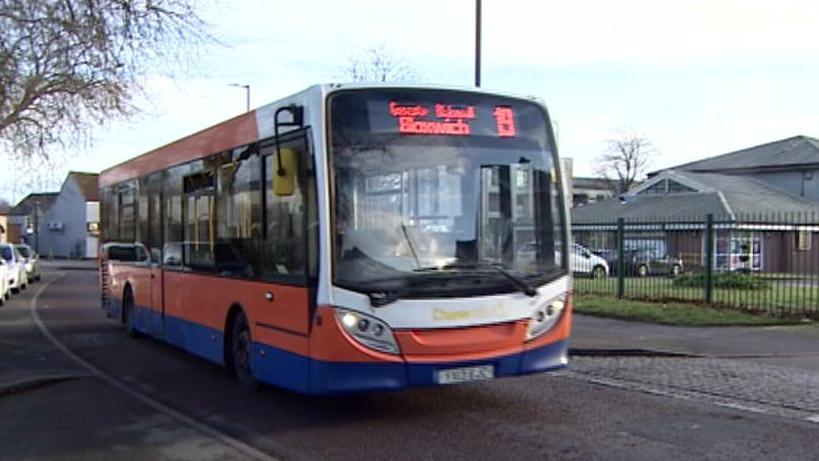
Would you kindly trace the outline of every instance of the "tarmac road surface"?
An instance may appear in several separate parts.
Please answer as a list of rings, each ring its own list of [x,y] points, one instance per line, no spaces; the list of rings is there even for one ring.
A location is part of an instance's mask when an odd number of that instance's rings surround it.
[[[677,398],[643,390],[616,387],[577,371],[538,375],[466,385],[347,397],[308,397],[269,387],[257,392],[246,392],[225,370],[153,339],[129,340],[120,325],[105,318],[99,307],[96,273],[88,269],[46,273],[46,281],[53,281],[33,304],[35,286],[0,310],[0,338],[11,337],[18,362],[11,371],[22,377],[27,362],[35,374],[37,367],[76,376],[0,396],[0,459],[264,459],[506,459],[815,459],[819,450],[819,424],[804,420],[729,408],[693,397]],[[47,331],[91,370],[50,345],[34,324],[28,309],[33,306]],[[640,373],[669,369],[671,358],[640,362]],[[594,362],[597,377],[610,375],[622,362]],[[21,360],[34,351],[41,359]]]

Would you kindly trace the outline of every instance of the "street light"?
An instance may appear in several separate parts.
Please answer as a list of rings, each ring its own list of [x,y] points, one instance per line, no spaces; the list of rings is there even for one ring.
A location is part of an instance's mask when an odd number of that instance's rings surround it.
[[[475,55],[475,86],[480,87],[481,59],[481,0],[476,0],[476,24]]]
[[[246,93],[246,111],[250,112],[250,85],[248,84],[230,83],[229,86],[235,87],[244,88]]]

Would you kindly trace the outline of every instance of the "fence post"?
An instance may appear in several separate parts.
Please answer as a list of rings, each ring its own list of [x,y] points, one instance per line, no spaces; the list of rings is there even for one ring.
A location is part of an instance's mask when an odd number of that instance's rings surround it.
[[[617,221],[617,232],[616,236],[618,256],[617,259],[617,297],[621,299],[624,295],[625,287],[625,261],[624,238],[624,218],[620,217]]]
[[[714,218],[713,214],[707,214],[705,234],[706,235],[705,256],[705,278],[704,291],[705,301],[708,305],[713,303],[713,294],[714,280],[713,273],[715,257]]]

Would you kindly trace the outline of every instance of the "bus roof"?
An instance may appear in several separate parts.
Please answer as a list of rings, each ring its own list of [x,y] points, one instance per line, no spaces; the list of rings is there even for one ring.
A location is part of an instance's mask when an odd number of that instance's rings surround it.
[[[169,143],[108,168],[99,173],[99,187],[105,187],[191,161],[254,142],[272,135],[272,131],[259,126],[259,120],[272,123],[272,114],[275,108],[289,103],[292,99],[306,96],[310,93],[328,94],[334,91],[353,89],[392,88],[425,89],[446,90],[490,94],[541,102],[538,98],[518,95],[472,87],[440,86],[417,84],[341,83],[332,83],[312,86],[302,91],[229,119]]]

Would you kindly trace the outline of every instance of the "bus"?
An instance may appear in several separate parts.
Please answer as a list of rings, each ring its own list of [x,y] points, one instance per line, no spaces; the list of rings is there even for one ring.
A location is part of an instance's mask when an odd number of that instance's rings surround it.
[[[570,233],[561,168],[546,106],[537,99],[470,89],[325,83],[248,112],[104,170],[100,175],[101,219],[100,279],[103,309],[133,336],[155,337],[232,370],[241,384],[252,389],[264,383],[307,394],[337,394],[461,383],[554,370],[567,366],[572,304],[572,280],[569,265]]]

